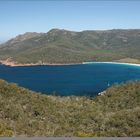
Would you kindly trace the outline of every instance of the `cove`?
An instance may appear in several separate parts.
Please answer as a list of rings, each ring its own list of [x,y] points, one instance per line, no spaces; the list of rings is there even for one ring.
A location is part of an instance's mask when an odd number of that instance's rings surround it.
[[[107,63],[87,63],[85,64],[70,65],[52,66],[23,66],[11,67],[3,65],[0,65],[0,78],[5,80],[9,82],[13,82],[18,84],[18,85],[29,89],[35,91],[40,92],[44,94],[50,94],[64,96],[68,96],[72,95],[79,96],[95,96],[112,85],[122,83],[131,80],[140,80],[140,68],[139,66],[123,64]]]

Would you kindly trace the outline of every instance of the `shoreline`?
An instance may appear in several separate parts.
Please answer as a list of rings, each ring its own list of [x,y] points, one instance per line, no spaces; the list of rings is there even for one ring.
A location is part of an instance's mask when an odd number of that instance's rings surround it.
[[[60,66],[63,65],[61,66],[66,65],[75,65],[84,64],[82,63],[24,63],[26,64],[18,63],[13,61],[5,60],[0,60],[0,64],[3,65],[12,67],[25,66],[48,66],[46,65],[51,66]]]
[[[140,66],[140,64],[135,63],[131,63],[119,62],[115,61],[117,62],[114,61],[114,62],[109,61],[111,62],[106,62],[108,61],[104,62],[83,62],[83,64],[94,64],[99,63],[112,64],[116,64],[129,65],[136,66]]]
[[[131,63],[119,62],[115,61],[117,62],[113,61],[115,62],[108,61],[104,62],[105,61],[101,62],[88,62],[74,63],[27,63],[23,64],[12,61],[9,61],[8,59],[6,60],[0,60],[0,64],[3,65],[12,67],[25,66],[48,66],[46,65],[51,66],[58,66],[69,65],[73,65],[88,64],[98,64],[102,63],[107,64],[116,64],[129,65],[136,66],[140,66],[140,64],[135,63]]]

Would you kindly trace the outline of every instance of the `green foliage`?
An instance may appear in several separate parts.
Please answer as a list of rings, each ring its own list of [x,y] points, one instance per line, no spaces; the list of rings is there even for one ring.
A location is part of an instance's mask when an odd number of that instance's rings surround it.
[[[126,84],[116,85],[106,90],[104,94],[96,97],[96,98],[83,97],[71,96],[65,97],[53,96],[45,95],[33,92],[18,86],[15,84],[10,84],[0,79],[0,136],[63,136],[72,136],[85,137],[108,136],[140,136],[140,82],[129,82]]]

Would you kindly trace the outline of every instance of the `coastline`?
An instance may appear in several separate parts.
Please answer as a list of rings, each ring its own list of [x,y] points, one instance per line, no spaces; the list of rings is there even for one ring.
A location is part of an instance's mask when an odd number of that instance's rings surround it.
[[[12,67],[23,66],[48,66],[46,65],[51,66],[55,66],[68,65],[75,65],[84,64],[82,63],[38,63],[40,62],[36,63],[26,63],[24,64],[13,61],[5,60],[0,60],[0,64],[3,65]]]
[[[108,61],[104,62],[88,62],[74,63],[39,63],[41,62],[35,63],[26,63],[24,64],[13,61],[10,60],[12,59],[8,59],[4,60],[0,60],[0,64],[3,65],[12,67],[23,66],[46,66],[44,65],[48,66],[46,65],[51,66],[59,66],[68,65],[72,65],[87,64],[99,64],[97,63],[101,64],[99,63],[112,64],[116,64],[129,65],[136,66],[140,66],[140,64],[135,63],[131,63],[119,62],[115,61],[113,62],[109,61],[108,63]]]
[[[135,63],[131,63],[119,62],[115,61],[117,62],[113,61],[115,62],[83,62],[83,64],[94,64],[99,63],[112,64],[118,64],[127,65],[140,66],[140,64]]]

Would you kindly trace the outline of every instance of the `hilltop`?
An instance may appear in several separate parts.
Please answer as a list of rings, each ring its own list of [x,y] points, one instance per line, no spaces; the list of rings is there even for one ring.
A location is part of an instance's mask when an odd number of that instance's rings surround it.
[[[126,84],[119,85],[115,85],[104,92],[104,94],[95,98],[69,96],[65,97],[53,96],[45,95],[33,92],[24,88],[20,87],[15,84],[6,82],[0,79],[0,136],[71,136],[90,137],[99,136],[140,136],[140,82],[129,82]]]
[[[32,63],[41,64],[45,63],[54,64],[78,63],[80,63],[87,61],[116,61],[125,62],[140,63],[140,29],[118,29],[98,31],[94,30],[90,30],[78,32],[61,29],[52,29],[46,33],[42,33],[30,32],[20,35],[10,40],[5,43],[0,45],[0,60],[5,60],[10,58],[12,62],[16,62],[22,64],[28,64]]]

